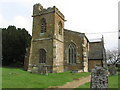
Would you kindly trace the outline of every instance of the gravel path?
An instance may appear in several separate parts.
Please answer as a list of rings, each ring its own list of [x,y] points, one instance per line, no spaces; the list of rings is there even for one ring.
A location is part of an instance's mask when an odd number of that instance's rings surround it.
[[[52,90],[50,89],[54,90],[52,89],[57,90],[61,89],[59,88],[65,88],[63,89],[68,88],[70,89],[68,90],[70,90],[71,87],[71,89],[72,90],[72,88],[77,88],[81,85],[85,83],[90,82],[91,76],[86,76],[88,77],[83,77],[75,80],[71,82],[69,82],[62,86],[52,86],[44,90]]]

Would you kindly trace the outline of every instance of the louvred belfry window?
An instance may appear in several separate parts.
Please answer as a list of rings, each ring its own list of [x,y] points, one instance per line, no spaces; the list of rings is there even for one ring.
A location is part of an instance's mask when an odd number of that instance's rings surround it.
[[[60,35],[62,35],[62,23],[60,21],[58,24],[58,30]]]
[[[46,31],[46,21],[43,17],[41,20],[41,33],[45,33]]]

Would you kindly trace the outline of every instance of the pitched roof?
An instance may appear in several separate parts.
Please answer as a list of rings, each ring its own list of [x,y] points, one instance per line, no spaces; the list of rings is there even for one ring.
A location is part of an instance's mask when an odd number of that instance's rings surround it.
[[[66,29],[64,29],[64,33],[70,33],[70,31],[73,35],[74,34],[85,37],[87,39],[88,43],[89,41],[86,35],[84,34],[86,33],[83,33],[79,32]]]
[[[102,42],[99,41],[97,42],[90,42],[90,46],[89,49],[90,47],[89,52],[89,58],[88,56],[89,60],[93,59],[91,60],[99,60],[103,59],[103,51],[104,47],[103,46],[103,42],[101,41]]]

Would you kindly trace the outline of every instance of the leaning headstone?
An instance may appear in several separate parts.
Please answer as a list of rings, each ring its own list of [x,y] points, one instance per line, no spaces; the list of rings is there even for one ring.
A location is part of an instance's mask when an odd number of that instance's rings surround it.
[[[91,90],[95,90],[98,89],[103,90],[101,89],[106,90],[107,90],[108,86],[108,70],[104,68],[99,66],[94,66],[96,67],[92,70],[91,77],[91,85],[90,86]]]

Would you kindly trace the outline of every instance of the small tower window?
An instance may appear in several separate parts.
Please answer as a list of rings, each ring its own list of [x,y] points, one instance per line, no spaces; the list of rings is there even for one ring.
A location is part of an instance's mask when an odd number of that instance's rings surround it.
[[[40,49],[39,54],[39,63],[46,63],[46,53],[45,49]]]
[[[60,21],[58,24],[58,30],[60,35],[62,35],[62,23]]]
[[[41,33],[45,33],[46,31],[46,21],[43,17],[41,20]]]

